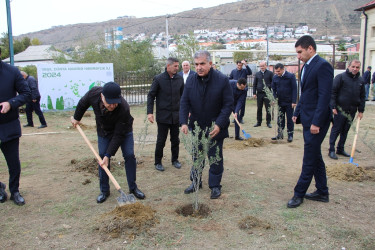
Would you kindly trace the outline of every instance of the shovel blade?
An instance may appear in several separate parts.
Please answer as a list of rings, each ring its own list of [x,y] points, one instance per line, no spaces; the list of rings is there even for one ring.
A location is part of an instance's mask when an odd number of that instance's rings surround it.
[[[125,194],[121,189],[117,191],[121,192],[120,193],[120,196],[116,198],[119,205],[120,206],[131,204],[136,202],[135,196],[132,194]]]
[[[247,139],[251,138],[251,135],[247,133],[243,130],[242,131],[245,138],[246,139]]]

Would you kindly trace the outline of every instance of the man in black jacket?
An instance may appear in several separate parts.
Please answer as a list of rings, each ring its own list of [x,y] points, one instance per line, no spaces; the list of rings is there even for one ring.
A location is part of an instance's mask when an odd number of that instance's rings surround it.
[[[267,66],[266,62],[263,61],[259,63],[260,71],[256,73],[253,85],[253,94],[255,99],[256,97],[257,101],[257,123],[253,126],[256,127],[261,126],[262,120],[262,112],[263,104],[264,104],[266,111],[266,118],[267,126],[272,129],[271,120],[270,101],[267,97],[265,90],[267,87],[272,94],[271,86],[273,77],[273,73],[271,71],[267,70]]]
[[[47,124],[44,117],[43,113],[40,108],[40,101],[41,97],[38,89],[38,85],[36,80],[33,76],[29,76],[26,72],[22,71],[20,72],[28,84],[31,91],[31,102],[27,102],[26,105],[27,124],[22,127],[34,127],[32,115],[32,112],[35,111],[39,118],[39,120],[41,124],[38,128],[43,128],[47,127]]]
[[[179,119],[180,101],[184,88],[184,78],[177,73],[179,68],[179,61],[175,58],[168,58],[167,60],[165,72],[155,76],[150,90],[148,94],[147,103],[147,111],[148,119],[152,124],[154,120],[153,110],[155,97],[156,99],[156,119],[158,130],[155,154],[155,168],[160,171],[164,171],[164,166],[162,165],[163,151],[168,134],[170,130],[170,135],[172,159],[172,165],[177,168],[181,168],[181,164],[178,160],[179,152]]]
[[[78,103],[74,115],[71,119],[74,128],[79,123],[87,109],[92,106],[95,115],[98,139],[99,156],[104,160],[98,164],[102,166],[105,165],[110,169],[110,158],[115,155],[120,146],[125,162],[125,168],[128,185],[130,193],[134,194],[138,199],[145,199],[144,193],[138,189],[136,182],[136,160],[134,154],[134,143],[132,125],[134,120],[130,113],[129,105],[121,95],[121,90],[119,84],[112,82],[108,82],[102,87],[94,87],[83,96]],[[98,204],[104,202],[110,194],[109,178],[105,171],[99,165],[100,190],[101,192],[97,199]]]
[[[21,171],[21,166],[19,156],[19,139],[21,136],[21,130],[18,107],[23,105],[31,99],[31,95],[30,90],[26,82],[17,68],[5,63],[0,60],[0,148],[4,156],[8,166],[9,176],[9,189],[11,193],[10,199],[14,201],[15,204],[20,205],[24,205],[25,201],[19,192],[19,183]],[[0,204],[7,200],[6,186],[4,183],[0,182]],[[0,56],[1,54],[1,47],[0,49]]]
[[[365,90],[366,94],[365,96],[365,100],[368,101],[369,92],[371,83],[371,71],[372,67],[370,66],[368,66],[366,71],[365,71],[363,75],[363,79],[365,83]]]
[[[334,116],[333,125],[331,131],[329,143],[330,143],[329,153],[329,157],[338,160],[337,154],[347,157],[351,156],[343,150],[349,129],[357,111],[358,111],[358,119],[362,119],[365,106],[365,83],[360,75],[359,71],[362,63],[358,60],[352,60],[346,72],[340,74],[335,77],[333,84],[331,99],[331,105]],[[339,134],[341,136],[337,146],[337,150],[335,155],[335,142]]]

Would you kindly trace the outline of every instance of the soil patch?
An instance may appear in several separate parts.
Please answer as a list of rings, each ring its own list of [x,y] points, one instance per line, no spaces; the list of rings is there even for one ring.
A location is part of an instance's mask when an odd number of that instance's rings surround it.
[[[247,216],[238,223],[239,228],[243,230],[247,230],[264,229],[270,229],[271,227],[271,225],[267,222],[262,221],[255,217],[251,216]]]
[[[208,216],[211,212],[210,208],[205,204],[199,204],[198,210],[194,210],[192,204],[185,204],[187,205],[179,206],[175,211],[177,214],[185,216],[185,217],[190,216],[200,218],[204,218]]]
[[[245,149],[249,147],[261,147],[267,145],[267,143],[264,139],[260,138],[248,138],[250,139],[245,139],[242,141],[235,141],[234,143],[230,144],[225,144],[225,149]]]
[[[366,180],[370,180],[375,181],[375,172],[371,169],[373,168],[368,168],[358,167],[352,164],[348,163],[338,163],[335,165],[327,165],[327,170],[326,168],[327,174],[328,176],[339,180],[348,181],[358,181],[360,182]]]
[[[85,172],[93,174],[97,176],[99,176],[98,171],[98,164],[96,158],[87,158],[80,160],[72,159],[71,162],[70,162],[73,167],[73,171],[78,172]]]
[[[141,202],[137,202],[132,204],[116,207],[113,211],[106,213],[101,216],[99,220],[100,225],[99,228],[99,232],[111,238],[117,238],[121,236],[125,236],[133,239],[142,232],[146,232],[156,224],[159,223],[158,219],[156,218],[155,211],[149,206],[144,206]]]

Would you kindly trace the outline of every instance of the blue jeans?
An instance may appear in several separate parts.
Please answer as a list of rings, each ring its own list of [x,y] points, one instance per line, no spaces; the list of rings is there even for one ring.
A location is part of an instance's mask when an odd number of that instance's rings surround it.
[[[125,162],[125,169],[129,190],[133,190],[137,187],[136,182],[136,159],[134,153],[134,145],[133,132],[129,132],[126,136],[120,147],[121,147],[122,152]],[[105,171],[99,166],[100,190],[102,193],[106,193],[110,191],[109,178]],[[98,136],[98,142],[99,154],[102,159],[109,145],[111,138],[102,137]],[[110,169],[110,162],[107,168]]]
[[[369,93],[370,89],[370,84],[365,84],[365,99],[368,100]]]

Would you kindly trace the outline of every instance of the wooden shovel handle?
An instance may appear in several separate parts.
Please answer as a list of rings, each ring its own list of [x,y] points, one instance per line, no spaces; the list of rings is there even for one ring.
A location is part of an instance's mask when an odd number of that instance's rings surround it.
[[[232,114],[236,122],[240,128],[241,132],[243,129],[237,118],[235,117],[233,111]]]
[[[99,155],[94,148],[91,143],[86,136],[79,125],[77,123],[76,127],[79,132],[91,150],[94,154],[98,161],[99,162],[103,161],[102,160],[102,159]],[[102,165],[104,166],[101,166],[105,171],[114,185],[116,189],[116,190],[120,190],[121,188],[120,186],[111,173],[106,165]]]
[[[353,158],[355,152],[356,144],[357,139],[358,135],[359,128],[360,118],[357,118],[357,121],[355,134],[351,153],[351,158]]]

